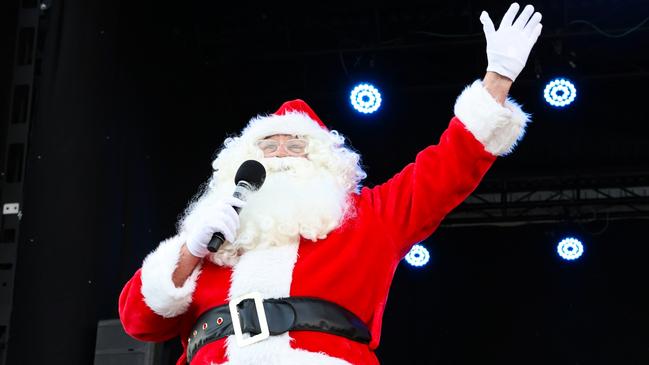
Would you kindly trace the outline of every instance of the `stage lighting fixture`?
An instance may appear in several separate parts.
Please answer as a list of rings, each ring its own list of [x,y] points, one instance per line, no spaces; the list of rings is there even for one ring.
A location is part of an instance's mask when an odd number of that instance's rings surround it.
[[[420,244],[415,244],[411,249],[405,257],[406,262],[412,266],[416,267],[420,267],[426,264],[430,260],[430,255],[428,251],[424,246]]]
[[[366,114],[373,113],[378,110],[381,105],[382,99],[379,90],[372,85],[367,83],[362,83],[355,86],[351,92],[350,97],[351,104],[358,112]]]
[[[546,101],[551,105],[559,108],[567,106],[575,100],[577,92],[574,84],[566,79],[562,78],[558,78],[549,82],[546,86],[544,90],[544,96]]]
[[[557,252],[563,259],[568,260],[574,260],[579,258],[583,254],[584,250],[582,242],[575,238],[569,237],[560,241],[557,247]]]

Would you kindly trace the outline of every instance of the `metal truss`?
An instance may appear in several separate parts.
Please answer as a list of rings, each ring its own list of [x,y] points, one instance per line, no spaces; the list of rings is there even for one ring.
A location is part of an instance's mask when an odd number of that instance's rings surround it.
[[[504,179],[485,181],[479,190],[475,192],[462,204],[449,214],[441,226],[492,225],[501,226],[552,222],[624,219],[632,218],[649,219],[649,170],[648,172],[623,175],[601,175],[562,177],[540,177],[521,179]]]
[[[9,111],[7,115],[2,116],[2,126],[5,130],[3,171],[0,175],[0,196],[2,208],[0,220],[0,299],[0,365],[7,363],[7,356],[13,300],[21,208],[23,197],[23,182],[30,127],[37,65],[40,61],[38,54],[38,39],[41,14],[48,7],[43,3],[25,0],[21,2],[18,12],[12,83],[11,84]]]

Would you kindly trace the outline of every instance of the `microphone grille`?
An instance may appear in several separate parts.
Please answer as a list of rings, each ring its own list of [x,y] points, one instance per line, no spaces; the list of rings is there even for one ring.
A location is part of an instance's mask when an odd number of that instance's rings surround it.
[[[235,184],[237,184],[241,181],[245,181],[251,184],[257,188],[260,188],[264,181],[266,176],[266,171],[262,164],[255,160],[246,160],[239,168],[235,176]]]

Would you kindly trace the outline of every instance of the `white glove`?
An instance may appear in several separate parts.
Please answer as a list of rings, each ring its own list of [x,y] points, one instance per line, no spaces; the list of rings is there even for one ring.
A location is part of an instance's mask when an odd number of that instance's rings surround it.
[[[514,81],[522,70],[526,62],[532,48],[542,30],[542,24],[540,24],[542,16],[539,12],[534,13],[534,7],[528,4],[523,10],[518,18],[514,22],[514,19],[519,9],[519,5],[513,2],[504,16],[497,31],[495,30],[494,25],[487,12],[483,11],[480,17],[486,38],[487,44],[487,54],[488,64],[487,71],[493,71]]]
[[[236,233],[239,227],[239,216],[233,207],[243,207],[245,202],[234,197],[229,197],[212,203],[207,210],[208,213],[201,217],[201,224],[197,225],[194,230],[187,232],[187,238],[186,243],[188,251],[194,256],[202,258],[211,252],[206,248],[214,233],[218,232],[222,233],[225,239],[230,242],[234,242]]]

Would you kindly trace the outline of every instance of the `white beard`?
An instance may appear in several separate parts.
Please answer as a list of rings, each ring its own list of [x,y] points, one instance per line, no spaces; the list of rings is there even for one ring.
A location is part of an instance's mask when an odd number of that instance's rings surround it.
[[[246,204],[240,212],[240,225],[235,242],[225,242],[216,253],[211,255],[212,261],[218,265],[233,266],[237,263],[239,256],[250,250],[288,245],[298,243],[301,237],[314,241],[326,238],[327,234],[342,224],[346,216],[350,215],[348,198],[350,193],[328,169],[318,166],[306,158],[291,157],[267,158],[261,161],[267,171],[266,180],[259,190],[248,195]],[[214,196],[218,198],[231,193],[220,189]]]

